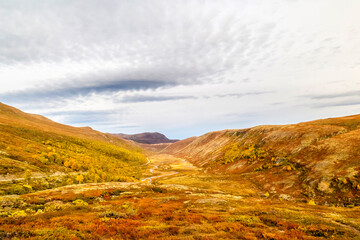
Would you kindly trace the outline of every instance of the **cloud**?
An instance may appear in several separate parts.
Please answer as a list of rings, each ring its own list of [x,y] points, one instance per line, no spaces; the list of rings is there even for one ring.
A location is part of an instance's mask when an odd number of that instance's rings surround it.
[[[234,97],[238,98],[246,96],[255,95],[261,95],[275,92],[273,91],[261,91],[263,92],[259,91],[260,92],[256,91],[255,91],[255,92],[238,93],[234,93],[222,94],[214,95],[217,97]]]
[[[132,80],[130,81],[124,81],[104,82],[98,81],[94,82],[95,84],[88,86],[61,86],[58,88],[52,89],[52,87],[45,87],[38,89],[34,89],[5,93],[0,94],[0,99],[4,99],[8,101],[36,101],[40,99],[72,98],[72,97],[88,95],[94,93],[112,93],[120,91],[142,90],[147,89],[154,89],[166,86],[170,86],[171,84],[166,82],[146,80]]]
[[[84,0],[67,2],[53,1],[18,0],[14,1],[0,1],[0,100],[25,110],[51,117],[64,123],[89,125],[97,129],[110,132],[129,131],[160,131],[177,134],[169,137],[178,138],[185,137],[182,133],[199,133],[208,129],[235,127],[246,127],[256,124],[281,122],[286,120],[300,121],[326,116],[351,114],[360,110],[355,99],[359,94],[360,32],[358,28],[360,1],[348,0],[345,4],[340,1],[325,0],[305,1],[227,0],[221,1],[175,0],[171,1],[161,0],[106,1]],[[253,113],[251,118],[241,117],[249,113]],[[300,105],[298,96],[302,96]]]
[[[343,92],[331,94],[315,95],[309,95],[306,97],[311,97],[309,98],[317,100],[326,99],[331,99],[338,98],[360,96],[360,91],[346,91],[348,92]]]
[[[335,101],[323,103],[317,103],[312,106],[316,108],[334,107],[351,106],[355,106],[360,105],[360,101],[358,100],[348,100],[344,101],[340,101],[334,102]]]
[[[120,102],[127,103],[133,103],[148,102],[152,102],[171,101],[177,100],[192,99],[197,99],[193,96],[146,96],[137,95],[133,96],[127,96],[118,101]]]

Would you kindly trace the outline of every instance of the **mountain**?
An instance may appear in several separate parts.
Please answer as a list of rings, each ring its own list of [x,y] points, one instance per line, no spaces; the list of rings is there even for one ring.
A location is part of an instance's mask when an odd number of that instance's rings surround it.
[[[73,127],[58,123],[39,115],[25,113],[13,107],[0,103],[0,183],[5,184],[0,187],[0,195],[30,191],[22,183],[9,185],[5,182],[9,180],[21,179],[25,174],[39,177],[54,176],[50,182],[38,182],[31,187],[31,191],[79,182],[127,181],[133,181],[140,178],[141,171],[137,168],[146,162],[146,157],[142,154],[143,150],[132,142],[112,135],[99,132],[88,127]]]
[[[288,194],[298,197],[304,196],[311,197],[317,197],[324,202],[360,202],[360,115],[325,119],[296,124],[286,125],[257,126],[252,128],[237,130],[227,130],[211,132],[204,135],[183,140],[172,144],[160,152],[168,153],[185,159],[209,172],[224,174],[246,175],[256,184],[266,191],[276,194]]]
[[[144,132],[146,133],[133,134],[133,135],[118,133],[120,134],[113,134],[116,136],[120,137],[124,139],[131,140],[138,143],[147,144],[152,144],[169,143],[173,143],[178,141],[180,140],[171,140],[169,139],[164,135],[160,133],[156,132]]]

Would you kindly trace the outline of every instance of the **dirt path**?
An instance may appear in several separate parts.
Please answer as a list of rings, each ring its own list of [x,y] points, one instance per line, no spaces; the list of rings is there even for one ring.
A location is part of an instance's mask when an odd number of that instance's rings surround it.
[[[158,154],[160,155],[155,155],[149,158],[147,158],[149,163],[145,164],[150,166],[150,167],[149,171],[151,175],[144,178],[141,181],[150,183],[155,179],[177,175],[179,170],[198,170],[198,168],[192,165],[192,164],[185,160],[181,158],[177,158],[171,155],[163,154]]]
[[[149,173],[150,171],[151,175],[146,177],[141,181],[151,183],[153,179],[157,179],[160,178],[175,175],[179,173],[176,171],[169,171],[169,169],[196,169],[196,167],[192,165],[188,162],[186,160],[169,155],[160,155],[155,155],[147,158],[147,162],[142,166],[150,166]],[[62,172],[57,172],[50,174],[46,174],[38,172],[35,172],[31,174],[33,179],[37,179],[49,177],[57,177],[67,175]],[[16,175],[5,175],[0,177],[0,182],[21,181],[25,179]],[[88,172],[72,172],[68,175],[86,174]]]

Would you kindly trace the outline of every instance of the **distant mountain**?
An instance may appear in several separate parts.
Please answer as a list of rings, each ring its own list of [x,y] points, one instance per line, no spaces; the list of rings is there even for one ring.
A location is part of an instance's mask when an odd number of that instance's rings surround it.
[[[169,139],[164,135],[160,133],[156,132],[144,132],[146,133],[132,134],[134,135],[128,134],[123,134],[121,133],[113,135],[120,137],[124,139],[131,140],[135,142],[146,144],[150,144],[169,143],[174,143],[180,140],[173,140]]]

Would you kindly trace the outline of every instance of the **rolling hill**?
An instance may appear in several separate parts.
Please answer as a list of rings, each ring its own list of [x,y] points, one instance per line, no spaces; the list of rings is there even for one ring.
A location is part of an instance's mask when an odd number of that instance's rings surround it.
[[[141,171],[137,168],[146,162],[146,157],[141,153],[142,149],[131,142],[114,136],[96,131],[88,127],[73,127],[57,123],[39,115],[25,113],[15,108],[0,103],[0,179],[2,184],[0,194],[19,193],[62,185],[85,182],[122,181],[133,181],[140,178]],[[21,179],[25,176],[54,176],[46,182],[42,178],[31,186],[25,186]],[[10,184],[9,180],[20,179],[19,184]]]
[[[261,188],[277,196],[281,195],[287,198],[294,197],[298,198],[305,197],[315,198],[323,203],[336,202],[352,205],[360,202],[360,115],[326,119],[296,124],[277,126],[259,126],[251,128],[238,130],[227,130],[211,132],[201,136],[187,139],[174,143],[160,152],[184,158],[207,171],[220,174],[228,174],[245,175]]]

